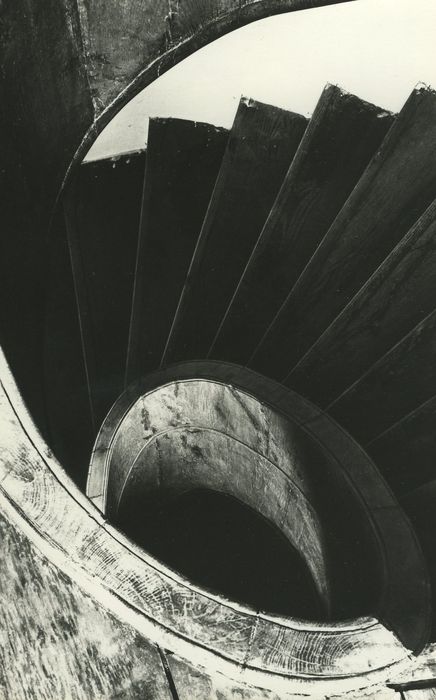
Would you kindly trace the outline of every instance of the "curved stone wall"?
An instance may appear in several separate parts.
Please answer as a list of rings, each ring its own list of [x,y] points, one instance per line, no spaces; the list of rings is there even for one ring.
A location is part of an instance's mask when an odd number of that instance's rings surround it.
[[[194,379],[167,384],[139,398],[124,416],[110,440],[110,447],[97,440],[91,467],[88,494],[92,498],[102,455],[107,480],[103,512],[116,523],[118,508],[134,499],[142,498],[145,505],[200,487],[206,488],[233,496],[258,512],[277,526],[306,561],[327,611],[330,607],[325,540],[320,520],[311,499],[311,489],[304,457],[307,438],[287,419],[245,392],[218,382]],[[108,432],[106,425],[102,430],[103,440]]]
[[[180,466],[181,451],[167,463],[147,450],[167,434],[168,429],[193,427],[219,430],[257,450],[269,464],[279,463],[282,475],[294,482],[294,495],[298,493],[299,509],[311,503],[310,474],[317,478],[326,473],[331,481],[331,490],[339,490],[341,499],[350,503],[361,527],[360,536],[369,540],[369,579],[379,580],[377,612],[408,646],[417,648],[425,642],[428,632],[429,587],[424,562],[413,531],[371,460],[351,438],[329,417],[307,401],[273,381],[238,366],[215,362],[188,362],[157,372],[130,386],[112,408],[100,431],[92,458],[87,493],[110,518],[116,511],[117,503],[131,476],[145,475],[141,488],[159,489],[159,479],[169,479],[172,488],[186,488],[190,478],[196,478],[204,462],[190,459],[188,471]],[[305,522],[307,543],[296,537],[298,518],[289,520],[287,535],[306,560],[315,579],[322,573],[326,584],[317,588],[324,593],[329,589],[325,540],[321,536],[322,527],[315,508],[310,508],[311,517]],[[250,496],[248,472],[244,475],[245,490],[233,481],[225,460],[219,472],[220,488],[247,500]],[[282,484],[275,489],[270,483],[273,512],[260,511],[272,519],[281,512]],[[394,547],[397,541],[408,545],[410,558],[405,563],[403,554]],[[250,505],[264,509],[263,500],[251,497]],[[210,485],[212,477],[202,473],[202,484]],[[317,551],[323,551],[323,557],[312,556]],[[342,527],[353,527],[351,522],[342,523]],[[311,462],[302,457],[307,450]],[[151,471],[146,459],[151,455]],[[316,450],[307,449],[315,444]]]
[[[374,617],[333,624],[316,624],[257,613],[196,588],[133,545],[105,520],[97,510],[76,488],[62,470],[37,432],[23,405],[7,366],[2,358],[1,371],[1,485],[0,496],[3,510],[8,518],[59,571],[78,581],[83,590],[155,644],[183,658],[195,666],[207,668],[209,674],[220,673],[229,679],[278,693],[304,692],[318,697],[377,684],[398,673],[410,664],[410,652],[386,626]],[[415,585],[415,597],[419,592],[420,571],[413,548],[409,548],[407,566]],[[301,403],[300,419],[316,419],[311,406]],[[275,401],[284,405],[283,389],[277,385]],[[396,532],[407,544],[407,522]],[[234,367],[227,367],[227,379],[236,378]],[[259,379],[254,374],[252,390]],[[397,569],[396,574],[404,578],[405,573]]]
[[[157,664],[156,648],[167,649],[173,669],[180,663],[244,686],[245,697],[281,697],[298,692],[318,698],[383,684],[409,665],[412,651],[420,651],[427,638],[426,620],[430,619],[427,573],[410,526],[368,459],[355,445],[352,460],[339,460],[339,480],[348,486],[358,508],[366,513],[384,582],[377,616],[339,624],[310,624],[257,613],[201,591],[134,546],[107,522],[69,480],[38,433],[2,355],[0,366],[0,503],[11,542],[19,542],[21,547],[10,548],[11,561],[3,560],[1,572],[23,584],[18,553],[26,542],[26,562],[32,562],[43,603],[48,605],[53,580],[60,594],[71,589],[71,610],[77,610],[77,601],[83,594],[91,608],[105,611],[131,630],[127,645],[149,650],[153,663]],[[40,365],[42,326],[44,315],[44,266],[47,254],[47,231],[67,168],[77,163],[98,132],[132,95],[184,56],[227,31],[269,14],[329,4],[331,0],[250,0],[246,2],[207,2],[173,3],[64,0],[46,4],[18,0],[5,6],[2,21],[3,68],[0,112],[4,178],[2,196],[7,205],[5,228],[11,242],[0,274],[3,298],[15,303],[3,305],[2,329],[12,329],[4,340],[10,358],[15,360],[16,375],[27,396],[41,400]],[[336,454],[350,450],[349,438],[339,431],[332,433],[327,422],[307,404],[299,405],[297,425],[316,434],[336,465]],[[30,629],[28,613],[37,602],[37,594],[15,609],[17,627],[26,632],[29,643],[18,671],[21,681],[43,668],[44,654],[32,657],[34,640],[41,642],[41,631]],[[48,676],[42,698],[69,693],[84,698],[80,684],[84,677],[76,659],[77,647],[71,650],[70,684],[59,689]],[[106,668],[89,691],[110,693],[111,675]],[[95,654],[89,621],[72,636],[81,643],[87,637],[89,654]],[[273,405],[286,413],[288,394],[276,388]],[[67,639],[62,619],[52,620],[53,634]],[[225,382],[239,381],[234,368],[226,368],[220,380]],[[261,391],[261,379],[250,377],[250,392]],[[23,277],[33,290],[32,298],[21,292]],[[68,655],[68,647],[59,645],[60,654]],[[162,697],[170,696],[166,685]],[[118,654],[117,667],[124,665]]]

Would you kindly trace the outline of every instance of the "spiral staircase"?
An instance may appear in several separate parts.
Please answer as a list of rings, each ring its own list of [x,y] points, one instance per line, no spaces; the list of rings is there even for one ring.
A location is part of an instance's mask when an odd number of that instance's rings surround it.
[[[1,579],[3,628],[1,698],[148,698],[169,700],[315,698],[436,698],[436,559],[434,548],[436,375],[434,370],[436,245],[436,93],[427,86],[416,86],[399,114],[394,115],[332,85],[326,85],[310,118],[242,97],[231,130],[175,118],[152,118],[145,150],[81,164],[85,147],[111,113],[103,109],[77,152],[54,208],[43,185],[63,177],[71,148],[42,167],[41,184],[30,153],[9,171],[5,218],[19,234],[5,245],[4,299],[12,301],[2,323],[1,394],[1,443],[0,522],[5,555]],[[193,40],[190,51],[224,30],[281,9],[268,2],[200,18],[198,34],[192,34],[193,17],[171,2],[163,23],[156,8],[157,43],[147,33],[150,72],[157,70],[150,57],[178,61],[183,32]],[[107,35],[80,10],[75,21],[88,28],[85,57],[94,113],[120,93],[127,76],[116,71],[119,55],[99,52]],[[82,89],[76,85],[67,101],[81,135],[87,118]],[[5,139],[4,159],[13,163],[15,141]],[[60,41],[67,72],[80,77]],[[290,3],[292,9],[326,3]],[[3,134],[8,126],[6,110],[1,111]],[[14,129],[25,128],[26,114]]]

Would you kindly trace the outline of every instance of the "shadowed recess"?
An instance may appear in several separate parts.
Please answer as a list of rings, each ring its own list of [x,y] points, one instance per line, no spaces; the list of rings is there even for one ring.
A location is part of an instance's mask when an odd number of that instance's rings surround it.
[[[233,497],[206,489],[195,489],[170,500],[164,500],[152,509],[141,507],[141,499],[132,504],[129,498],[120,508],[118,526],[143,548],[194,583],[243,604],[248,604],[256,609],[289,616],[320,620],[323,616],[321,603],[308,569],[303,559],[278,529],[259,514]]]

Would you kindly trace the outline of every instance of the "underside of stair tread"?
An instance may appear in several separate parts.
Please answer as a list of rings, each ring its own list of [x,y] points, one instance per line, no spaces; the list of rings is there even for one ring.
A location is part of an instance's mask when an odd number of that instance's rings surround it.
[[[371,162],[288,297],[249,364],[260,372],[270,373],[292,388],[292,369],[358,291],[384,259],[423,213],[433,200],[436,189],[436,153],[434,146],[436,135],[436,94],[428,88],[414,90],[391,128],[380,149]]]
[[[328,408],[329,413],[342,424],[361,442],[368,442],[436,394],[436,310],[420,323],[401,341],[381,359],[355,384]]]
[[[243,98],[240,103],[230,135],[223,161],[191,264],[165,357],[167,362],[188,358],[206,356],[215,335],[218,325],[233,294],[238,281],[259,235],[307,125],[307,120],[303,117],[281,109]]]
[[[123,387],[125,359],[126,354],[142,191],[145,163],[145,150],[116,158],[86,163],[81,166],[73,189],[64,200],[70,250],[74,274],[83,345],[95,424],[97,428]]]
[[[327,85],[314,112],[257,244],[250,259],[214,344],[211,356],[242,363],[247,361],[271,321],[343,205],[394,121],[393,115],[341,90],[337,86]]]
[[[132,313],[126,371],[126,378],[128,382],[146,372],[159,367],[188,269],[217,176],[228,138],[228,131],[205,124],[177,119],[151,119],[149,128],[146,172],[145,176]]]
[[[38,427],[42,430],[46,429],[46,413],[44,405],[44,386],[41,375],[41,345],[44,341],[41,333],[48,267],[45,246],[42,237],[34,235],[35,219],[28,201],[32,195],[28,182],[23,176],[23,156],[28,154],[28,150],[22,148],[22,143],[8,130],[7,103],[0,80],[0,152],[1,156],[0,187],[1,234],[0,239],[0,276],[3,302],[0,306],[0,322],[1,346],[14,372],[14,376]],[[36,162],[35,173],[40,174],[40,165]],[[6,168],[7,163],[13,164],[13,168]],[[26,280],[28,284],[23,284],[21,280]]]
[[[436,286],[436,200],[430,206],[423,215],[375,272],[371,278],[320,338],[292,372],[292,386],[297,391],[302,391],[314,402],[326,407],[338,397],[392,347],[398,342],[416,325],[436,308],[435,290]]]
[[[402,495],[431,481],[436,478],[436,466],[435,462],[436,446],[436,396],[433,397],[365,446],[366,450],[374,460],[394,490],[396,494]]]
[[[50,283],[46,298],[44,331],[43,370],[45,382],[44,399],[48,425],[48,441],[54,454],[81,489],[85,489],[89,460],[95,436],[95,422],[91,406],[91,399],[86,371],[71,261],[64,218],[59,214],[54,222],[48,269]]]

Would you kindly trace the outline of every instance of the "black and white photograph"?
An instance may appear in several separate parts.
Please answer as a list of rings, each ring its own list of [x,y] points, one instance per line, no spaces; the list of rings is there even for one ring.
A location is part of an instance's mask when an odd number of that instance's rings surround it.
[[[0,0],[0,700],[436,700],[436,0]]]

